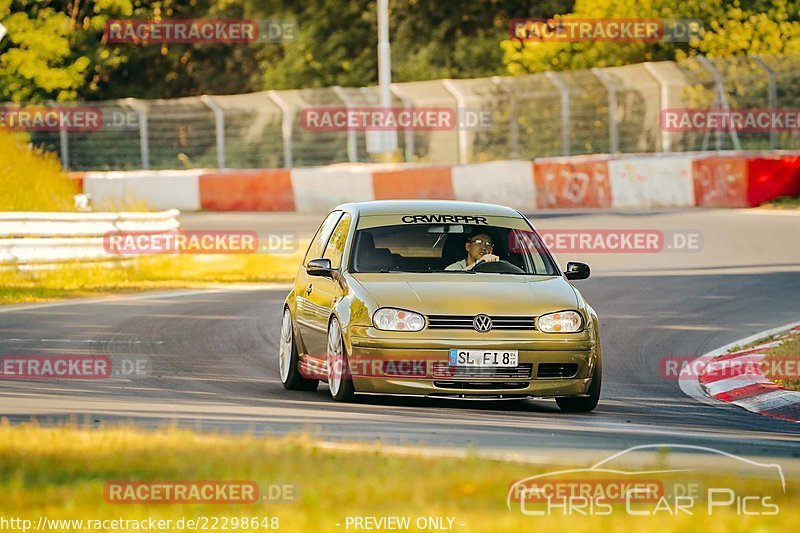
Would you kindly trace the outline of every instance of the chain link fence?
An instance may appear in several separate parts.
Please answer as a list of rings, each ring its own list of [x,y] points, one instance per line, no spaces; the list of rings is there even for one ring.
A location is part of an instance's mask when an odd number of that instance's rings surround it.
[[[713,59],[701,57],[679,62],[658,62],[580,71],[550,72],[522,76],[398,83],[392,85],[393,106],[407,108],[442,107],[488,111],[489,126],[479,129],[457,128],[446,131],[398,130],[398,148],[391,154],[395,161],[435,163],[463,163],[502,159],[532,159],[537,157],[602,153],[677,152],[700,150],[765,149],[800,149],[799,131],[731,132],[667,132],[661,126],[661,110],[669,108],[714,109],[800,109],[800,57],[744,57]],[[371,162],[378,156],[368,153],[366,131],[315,131],[302,127],[301,110],[321,105],[345,108],[379,106],[377,87],[270,91],[238,95],[206,96],[165,100],[123,100],[85,103],[103,111],[103,127],[95,131],[44,131],[31,133],[32,142],[58,154],[66,167],[74,170],[297,167],[347,162]]]

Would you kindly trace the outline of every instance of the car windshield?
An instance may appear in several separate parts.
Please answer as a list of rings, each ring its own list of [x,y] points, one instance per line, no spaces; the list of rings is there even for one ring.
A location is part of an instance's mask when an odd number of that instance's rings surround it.
[[[356,232],[350,267],[351,272],[446,272],[456,274],[471,274],[492,273],[526,275],[559,275],[558,270],[538,235],[534,231],[498,226],[450,224],[404,224],[361,229]],[[498,261],[482,261],[476,266],[477,259],[489,254],[497,257]]]

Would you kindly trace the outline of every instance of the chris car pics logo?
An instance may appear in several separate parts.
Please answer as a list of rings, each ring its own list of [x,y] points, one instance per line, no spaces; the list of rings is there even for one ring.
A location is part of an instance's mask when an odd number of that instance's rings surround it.
[[[512,482],[507,493],[507,507],[528,516],[605,516],[617,513],[635,516],[710,515],[732,513],[742,516],[770,516],[780,513],[779,499],[786,494],[785,478],[780,464],[755,461],[713,448],[678,444],[651,444],[632,447],[612,455],[589,467],[568,469],[539,474]],[[641,454],[656,453],[660,467],[636,468],[629,465],[642,463]],[[686,457],[693,454],[694,462],[689,466],[678,464],[669,466],[671,453],[682,454],[675,462],[687,461]],[[725,476],[720,472],[734,472]]]

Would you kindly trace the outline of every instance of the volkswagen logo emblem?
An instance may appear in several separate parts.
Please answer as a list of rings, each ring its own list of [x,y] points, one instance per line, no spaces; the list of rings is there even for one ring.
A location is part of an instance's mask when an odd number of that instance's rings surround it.
[[[475,316],[472,323],[473,327],[476,331],[482,332],[486,332],[492,329],[493,325],[490,317],[484,314],[480,314]]]

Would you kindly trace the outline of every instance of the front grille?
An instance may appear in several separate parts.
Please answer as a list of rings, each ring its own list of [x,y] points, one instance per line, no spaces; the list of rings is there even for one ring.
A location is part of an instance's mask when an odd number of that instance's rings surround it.
[[[529,382],[525,381],[517,382],[484,382],[462,381],[434,381],[434,386],[441,388],[464,390],[478,390],[501,389],[523,389],[529,387]]]
[[[506,379],[530,379],[532,375],[532,363],[523,363],[515,367],[461,367],[451,366],[445,362],[433,362],[432,374],[434,378],[445,378],[468,379],[474,378],[483,379],[489,378]]]
[[[428,329],[473,329],[473,323],[474,315],[428,315]],[[536,330],[535,317],[527,316],[499,316],[490,316],[492,323],[492,329],[515,330]]]
[[[537,376],[539,378],[566,378],[573,377],[577,374],[578,368],[578,364],[572,363],[541,363],[538,365]]]

